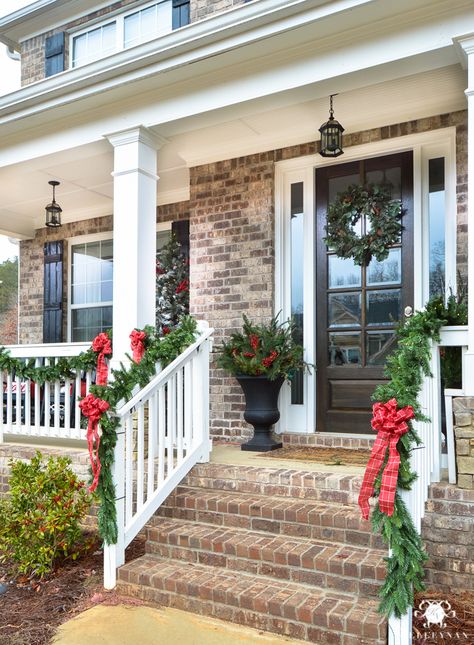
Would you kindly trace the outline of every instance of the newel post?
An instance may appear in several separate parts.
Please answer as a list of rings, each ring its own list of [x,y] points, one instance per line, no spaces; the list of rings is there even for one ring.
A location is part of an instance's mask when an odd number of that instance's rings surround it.
[[[468,223],[468,287],[470,292],[468,300],[468,323],[469,327],[468,338],[468,348],[465,354],[464,372],[465,376],[464,390],[466,395],[474,397],[474,34],[464,38],[456,39],[461,53],[463,65],[468,69],[468,86],[465,92],[467,98],[468,118],[468,138],[467,142],[468,160],[468,209],[467,213]]]

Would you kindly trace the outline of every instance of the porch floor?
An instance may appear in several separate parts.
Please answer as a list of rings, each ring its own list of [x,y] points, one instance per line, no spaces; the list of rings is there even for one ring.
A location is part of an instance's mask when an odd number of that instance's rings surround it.
[[[287,470],[293,470],[315,472],[324,472],[348,475],[354,475],[363,474],[366,468],[349,464],[341,465],[329,464],[300,460],[279,459],[273,456],[265,457],[261,456],[261,453],[242,451],[240,445],[232,444],[224,444],[220,443],[213,446],[211,454],[211,463],[244,466],[275,468],[281,468]],[[317,447],[313,447],[316,452]]]

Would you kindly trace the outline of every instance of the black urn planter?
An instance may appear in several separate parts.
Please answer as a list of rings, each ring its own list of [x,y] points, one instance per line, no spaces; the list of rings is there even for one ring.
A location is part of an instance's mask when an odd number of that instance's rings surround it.
[[[253,376],[241,375],[236,377],[244,392],[246,405],[243,419],[254,427],[254,435],[250,441],[241,445],[241,450],[263,452],[274,450],[282,447],[282,443],[275,442],[271,434],[271,427],[280,419],[280,413],[278,409],[278,398],[281,387],[284,381],[283,376],[271,381],[265,376]]]

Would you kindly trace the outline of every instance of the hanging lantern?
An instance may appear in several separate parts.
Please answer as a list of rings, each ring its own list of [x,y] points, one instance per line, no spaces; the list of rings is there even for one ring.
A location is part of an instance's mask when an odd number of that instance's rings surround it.
[[[53,195],[52,202],[45,207],[46,215],[46,220],[45,225],[48,227],[61,227],[61,214],[62,210],[58,203],[55,200],[55,190],[56,186],[60,185],[60,182],[53,180],[48,182],[53,188]]]
[[[343,154],[342,143],[342,134],[345,130],[340,123],[334,118],[333,105],[333,94],[330,97],[330,104],[329,119],[319,129],[321,137],[320,155],[324,157],[337,157]]]

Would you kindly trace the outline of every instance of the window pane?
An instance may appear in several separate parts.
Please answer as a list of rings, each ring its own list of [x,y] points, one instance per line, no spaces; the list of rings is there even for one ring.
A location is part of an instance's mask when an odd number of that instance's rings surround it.
[[[124,48],[130,47],[139,43],[140,41],[140,17],[138,12],[126,17],[124,20]]]
[[[113,299],[113,282],[111,281],[107,281],[102,283],[101,292],[101,301],[103,302],[112,301]]]
[[[367,325],[389,325],[393,326],[396,322],[400,320],[401,314],[401,292],[398,288],[391,290],[367,291]]]
[[[328,258],[329,288],[348,287],[357,287],[361,286],[361,267],[356,265],[352,259],[346,259],[340,258],[334,255],[330,255]]]
[[[84,284],[82,285],[73,285],[72,290],[72,304],[86,304],[86,288]]]
[[[127,48],[153,39],[164,34],[169,33],[172,29],[172,4],[171,0],[167,0],[132,14],[124,18],[124,47]]]
[[[112,327],[112,307],[95,307],[80,309],[76,309],[72,311],[72,331],[71,336],[73,342],[82,342],[92,340],[100,332],[108,330]]]
[[[430,297],[445,294],[445,162],[444,158],[429,159],[429,200],[428,204],[429,212],[429,269]]]
[[[171,235],[171,229],[167,230],[157,232],[157,251],[161,250],[170,239]]]
[[[112,22],[105,25],[98,27],[73,38],[73,57],[72,66],[82,65],[99,59],[103,56],[113,53],[116,49],[116,22]]]
[[[401,199],[401,167],[388,168],[390,169],[368,171],[366,174],[366,179],[367,183],[372,184],[383,185],[390,190],[391,198],[399,200]]]
[[[395,349],[396,343],[396,337],[394,331],[375,331],[367,333],[366,347],[367,359],[367,365],[385,365],[388,355]]]
[[[112,53],[116,47],[116,23],[112,23],[107,25],[102,28],[102,54],[105,55]]]
[[[298,182],[291,185],[290,223],[291,243],[291,314],[296,324],[296,332],[295,341],[304,345],[303,332],[303,287],[304,265],[303,261],[304,255],[303,251],[304,239],[303,191],[303,182]],[[304,383],[302,370],[295,374],[291,384],[291,404],[296,405],[303,404],[303,387]]]
[[[386,284],[399,284],[401,281],[401,248],[390,249],[388,258],[382,262],[378,262],[374,257],[370,262],[367,269],[367,286],[374,286]]]
[[[329,366],[357,365],[361,365],[361,334],[354,332],[338,332],[334,333],[329,333]]]
[[[329,326],[346,327],[356,327],[360,326],[361,316],[361,293],[337,293],[328,295],[328,316]]]

